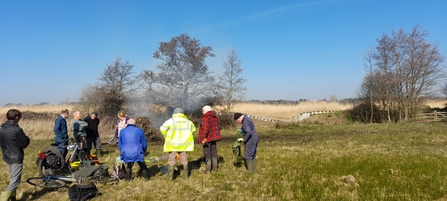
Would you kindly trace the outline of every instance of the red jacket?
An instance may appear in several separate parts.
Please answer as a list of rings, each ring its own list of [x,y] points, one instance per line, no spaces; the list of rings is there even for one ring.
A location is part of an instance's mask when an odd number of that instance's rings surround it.
[[[200,128],[198,136],[198,141],[200,145],[204,139],[207,139],[207,142],[218,141],[222,139],[222,137],[220,133],[221,129],[219,121],[215,114],[211,111],[208,111],[207,113],[203,115],[200,125]]]

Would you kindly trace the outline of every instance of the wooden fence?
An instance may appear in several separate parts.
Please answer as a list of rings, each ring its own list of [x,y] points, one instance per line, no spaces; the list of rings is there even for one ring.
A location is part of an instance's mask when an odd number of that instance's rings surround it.
[[[433,111],[435,112],[428,113],[424,113],[416,114],[416,120],[434,121],[447,121],[447,112],[441,112]]]

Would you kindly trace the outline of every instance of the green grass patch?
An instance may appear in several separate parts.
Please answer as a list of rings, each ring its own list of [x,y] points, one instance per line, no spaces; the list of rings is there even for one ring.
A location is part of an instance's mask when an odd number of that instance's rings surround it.
[[[339,125],[295,124],[259,127],[260,139],[258,149],[258,171],[253,174],[246,174],[244,168],[232,165],[235,158],[231,150],[231,145],[239,136],[233,131],[224,131],[224,140],[218,143],[218,152],[223,158],[218,173],[202,174],[197,168],[193,168],[190,180],[184,180],[182,172],[176,180],[170,181],[162,174],[158,172],[158,163],[146,163],[151,171],[151,177],[149,181],[140,178],[111,185],[97,185],[102,194],[93,200],[224,200],[436,200],[445,199],[447,192],[446,186],[447,176],[447,153],[445,149],[447,143],[446,124],[441,123],[425,124],[409,123],[407,124],[361,124]],[[49,146],[50,140],[33,140],[26,152],[22,181],[17,196],[23,200],[37,199],[42,200],[68,200],[67,188],[52,191],[36,189],[25,182],[25,178],[38,175],[35,160],[38,150]],[[101,161],[111,167],[115,158],[119,153],[116,146],[104,146],[104,155]],[[148,157],[166,155],[162,151],[162,144],[150,144]],[[202,156],[201,145],[196,145],[194,152],[188,153],[191,164]],[[9,178],[4,161],[0,165],[2,178]],[[10,179],[5,179],[0,182],[0,188],[5,189]],[[137,164],[134,170],[135,175],[138,170]],[[166,166],[166,160],[159,163]]]

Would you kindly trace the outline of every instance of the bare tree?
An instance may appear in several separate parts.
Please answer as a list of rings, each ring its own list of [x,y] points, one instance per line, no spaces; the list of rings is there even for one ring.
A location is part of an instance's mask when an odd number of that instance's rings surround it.
[[[221,76],[219,76],[219,86],[220,94],[222,94],[223,100],[224,112],[230,112],[231,110],[237,102],[243,100],[245,93],[247,89],[244,85],[247,79],[242,76],[243,70],[241,67],[241,61],[239,58],[238,53],[234,48],[227,54],[227,60],[222,64],[225,70]]]
[[[100,108],[103,101],[104,94],[102,92],[97,86],[99,84],[90,84],[88,85],[82,89],[81,94],[78,100],[78,106],[81,111],[88,112],[96,111]]]
[[[414,117],[421,102],[421,97],[430,95],[441,80],[445,78],[445,72],[443,71],[445,67],[445,57],[440,53],[436,44],[430,43],[425,40],[429,32],[421,30],[419,26],[415,26],[409,34],[403,30],[393,31],[391,35],[383,34],[381,38],[377,40],[378,44],[375,48],[375,52],[369,53],[369,57],[365,57],[365,63],[370,65],[368,82],[367,86],[377,91],[370,91],[371,97],[376,94],[372,101],[378,102],[383,106],[387,113],[388,122],[393,121],[392,116],[396,116],[398,121],[405,121]],[[392,115],[393,111],[397,111],[396,115]]]
[[[128,96],[131,91],[133,91],[135,81],[135,77],[133,71],[134,65],[129,64],[129,61],[123,62],[119,56],[112,64],[108,64],[99,78],[99,82],[97,85],[90,88],[91,92],[89,91],[85,91],[87,96],[85,98],[90,97],[91,101],[99,101],[98,111],[104,116],[115,116],[119,110],[121,110],[123,106],[128,99]],[[95,98],[99,98],[99,100],[95,100]],[[95,97],[95,95],[99,96],[101,97]]]
[[[140,76],[143,80],[144,96],[149,102],[159,105],[189,108],[200,100],[215,94],[215,89],[214,78],[209,71],[208,67],[205,63],[206,58],[215,56],[212,52],[212,47],[208,46],[201,46],[200,41],[190,37],[186,34],[182,34],[174,37],[168,42],[160,42],[158,49],[153,55],[154,58],[162,60],[163,64],[157,65],[158,73],[151,70],[144,70]]]

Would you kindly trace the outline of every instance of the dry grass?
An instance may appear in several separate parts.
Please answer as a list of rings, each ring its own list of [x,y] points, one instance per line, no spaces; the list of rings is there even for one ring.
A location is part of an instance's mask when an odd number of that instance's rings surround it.
[[[301,102],[296,105],[276,105],[272,104],[250,103],[239,103],[234,107],[233,111],[267,118],[278,119],[287,119],[289,120],[295,118],[299,114],[304,112],[321,111],[336,111],[352,109],[353,105],[351,104],[344,104],[337,102],[330,102],[320,101],[314,102],[309,101],[305,102]]]
[[[424,104],[430,106],[432,108],[445,108],[447,103],[447,101],[445,100],[439,99],[435,99],[437,100],[429,100]]]

